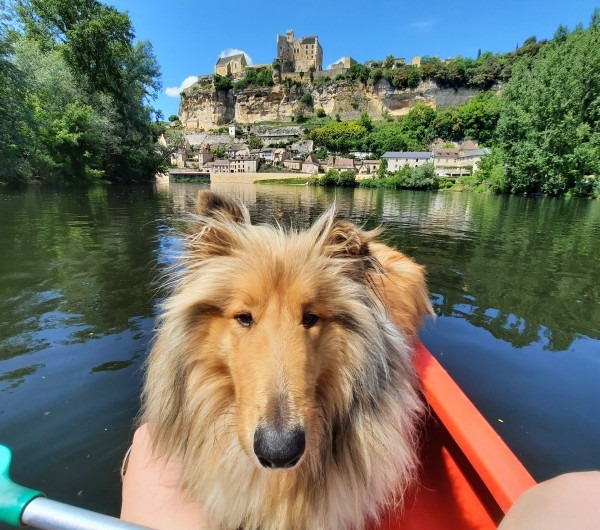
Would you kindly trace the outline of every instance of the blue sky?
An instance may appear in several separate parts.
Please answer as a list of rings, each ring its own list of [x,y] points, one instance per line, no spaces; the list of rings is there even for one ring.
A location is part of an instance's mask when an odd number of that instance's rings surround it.
[[[293,29],[297,37],[317,35],[322,46],[324,68],[344,56],[350,56],[360,62],[383,59],[389,55],[410,59],[416,55],[477,57],[478,50],[499,53],[511,51],[530,36],[536,36],[538,40],[551,38],[560,23],[572,30],[578,22],[587,27],[595,7],[600,7],[600,0],[510,0],[490,1],[430,0],[426,2],[391,0],[305,0],[298,2],[263,0],[248,2],[232,0],[211,1],[175,0],[168,2],[157,0],[105,0],[120,11],[128,11],[138,39],[151,41],[162,73],[163,90],[155,104],[166,117],[178,113],[179,103],[178,89],[188,77],[213,73],[216,59],[232,50],[243,50],[255,64],[272,62],[276,53],[276,35]]]

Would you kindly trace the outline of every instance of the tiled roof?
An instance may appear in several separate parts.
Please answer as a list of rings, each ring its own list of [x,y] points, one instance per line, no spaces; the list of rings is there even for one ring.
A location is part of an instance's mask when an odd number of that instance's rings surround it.
[[[467,157],[472,157],[483,156],[490,153],[490,149],[486,148],[483,148],[479,149],[475,149],[462,152],[462,156]]]
[[[235,60],[242,60],[240,59],[244,57],[244,54],[238,54],[230,56],[219,58],[216,64],[220,66],[226,65],[227,64]]]
[[[457,149],[435,149],[433,154],[437,157],[457,157],[460,155],[460,151]]]
[[[423,159],[427,159],[431,158],[432,152],[387,152],[382,155],[382,158],[388,159],[401,158]]]

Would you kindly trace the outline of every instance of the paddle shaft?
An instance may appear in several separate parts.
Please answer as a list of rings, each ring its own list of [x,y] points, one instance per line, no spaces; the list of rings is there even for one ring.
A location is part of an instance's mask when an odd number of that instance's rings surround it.
[[[21,523],[42,530],[139,530],[148,528],[119,520],[115,518],[41,497],[32,500],[25,508],[21,517]]]

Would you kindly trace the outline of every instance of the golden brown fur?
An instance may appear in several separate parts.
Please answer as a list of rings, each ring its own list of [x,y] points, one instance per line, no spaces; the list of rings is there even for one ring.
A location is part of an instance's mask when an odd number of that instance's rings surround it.
[[[421,403],[411,359],[411,345],[423,316],[431,312],[422,268],[402,254],[373,240],[378,233],[364,231],[347,221],[336,220],[333,209],[323,215],[309,231],[297,232],[266,226],[252,226],[244,205],[210,192],[201,192],[178,279],[172,295],[165,302],[157,337],[149,361],[143,396],[143,420],[151,425],[157,454],[182,458],[184,468],[182,487],[193,499],[202,502],[210,520],[224,529],[360,529],[387,505],[399,503],[416,470],[416,450]],[[259,463],[257,445],[260,429],[286,433],[293,428],[301,431],[306,444],[298,463],[287,469],[267,469]],[[268,457],[298,449],[273,450],[269,444]]]

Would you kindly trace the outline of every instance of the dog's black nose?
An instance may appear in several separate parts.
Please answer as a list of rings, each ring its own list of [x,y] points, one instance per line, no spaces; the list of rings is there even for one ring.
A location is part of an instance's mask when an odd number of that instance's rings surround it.
[[[288,468],[292,467],[299,461],[303,454],[305,449],[305,432],[303,428],[299,427],[285,428],[277,428],[269,426],[261,426],[256,431],[254,437],[254,451],[261,465],[266,468]]]

